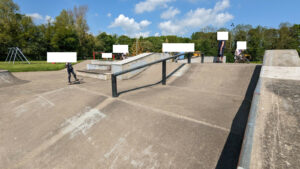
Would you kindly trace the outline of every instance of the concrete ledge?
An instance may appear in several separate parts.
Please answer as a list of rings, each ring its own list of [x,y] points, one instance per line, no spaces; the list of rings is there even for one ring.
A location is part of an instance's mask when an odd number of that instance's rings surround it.
[[[266,50],[264,57],[263,66],[274,66],[291,67],[300,66],[300,62],[297,50]]]
[[[267,138],[274,135],[273,130],[276,126],[270,125],[265,125],[267,122],[268,116],[280,116],[279,108],[281,104],[288,104],[287,101],[280,103],[277,98],[277,102],[278,112],[276,110],[276,115],[273,115],[274,107],[273,102],[268,102],[270,95],[274,95],[273,91],[269,91],[267,90],[273,82],[271,81],[279,80],[287,82],[291,80],[293,81],[300,80],[300,74],[299,76],[300,68],[300,60],[298,54],[296,50],[268,50],[265,52],[263,65],[259,80],[253,98],[250,111],[245,134],[239,160],[238,169],[248,169],[253,168],[257,169],[266,168],[270,167],[270,165],[276,167],[276,163],[280,163],[276,161],[271,161],[275,159],[269,161],[265,159],[264,154],[265,149],[269,149],[265,142],[271,141]],[[281,164],[280,168],[284,166],[288,168],[292,168],[297,166],[288,166],[291,164],[287,161],[285,165]],[[290,98],[293,91],[286,95],[280,99]],[[295,160],[294,157],[286,157],[285,155],[285,159],[292,158],[289,160]],[[287,88],[290,87],[287,84],[283,85]],[[278,90],[285,90],[285,88],[275,89]],[[277,153],[273,156],[282,156]],[[261,139],[265,137],[268,137],[263,141]],[[279,96],[274,96],[272,100]],[[278,148],[282,148],[279,143]],[[271,144],[277,144],[272,142],[271,142]],[[276,131],[279,132],[277,127]],[[286,108],[286,105],[282,106]],[[270,88],[274,88],[273,86]],[[298,126],[299,132],[300,130]]]

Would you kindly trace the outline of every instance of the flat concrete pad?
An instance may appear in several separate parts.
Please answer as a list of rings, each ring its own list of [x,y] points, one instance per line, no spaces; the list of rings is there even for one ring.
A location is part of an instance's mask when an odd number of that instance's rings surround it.
[[[29,81],[29,83],[0,89],[0,168],[139,168],[193,168],[197,169],[222,168],[236,168],[245,122],[249,109],[249,98],[245,99],[246,92],[255,66],[245,65],[246,73],[234,73],[242,70],[242,65],[198,65],[185,67],[182,72],[168,79],[166,87],[156,83],[161,81],[161,65],[154,65],[135,77],[129,80],[118,81],[118,89],[123,93],[117,98],[111,98],[111,82],[88,78],[84,78],[85,83],[71,86],[67,85],[67,71],[23,73],[13,74],[18,78]],[[200,84],[210,84],[202,80],[201,72],[213,72],[213,70],[219,70],[209,74],[216,78],[216,83],[224,86],[220,87],[211,81],[211,85],[196,86]],[[233,79],[241,79],[235,90],[224,90],[231,85],[227,82],[229,77]],[[182,68],[181,64],[168,63],[168,74],[174,74],[174,70]],[[223,69],[232,75],[220,76],[218,72]],[[190,70],[194,71],[194,79],[188,74]],[[190,82],[185,83],[187,76]]]

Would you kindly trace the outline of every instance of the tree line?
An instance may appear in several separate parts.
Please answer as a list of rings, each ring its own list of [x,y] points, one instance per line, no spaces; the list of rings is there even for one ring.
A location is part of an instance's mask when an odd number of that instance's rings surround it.
[[[300,24],[296,24],[292,25],[288,23],[281,23],[278,29],[259,26],[254,27],[250,25],[237,25],[230,29],[223,28],[217,29],[213,27],[206,27],[192,34],[191,37],[167,36],[157,36],[133,38],[123,35],[119,36],[115,34],[111,35],[101,31],[97,36],[90,33],[86,18],[88,6],[76,6],[71,10],[62,10],[59,15],[55,17],[54,21],[48,20],[47,23],[36,25],[30,17],[20,13],[19,6],[11,0],[0,0],[0,60],[5,60],[9,47],[20,47],[27,58],[31,60],[46,60],[46,52],[53,52],[76,51],[78,54],[78,59],[85,59],[93,57],[93,51],[112,52],[112,45],[117,44],[129,44],[130,55],[134,55],[145,52],[161,52],[163,43],[167,42],[172,43],[195,43],[195,50],[200,51],[208,56],[216,56],[218,47],[217,36],[217,31],[229,31],[229,39],[226,43],[225,55],[228,57],[227,61],[233,61],[233,55],[236,48],[236,41],[247,41],[248,48],[245,52],[251,55],[253,60],[261,60],[265,50],[270,49],[296,49],[300,54]]]

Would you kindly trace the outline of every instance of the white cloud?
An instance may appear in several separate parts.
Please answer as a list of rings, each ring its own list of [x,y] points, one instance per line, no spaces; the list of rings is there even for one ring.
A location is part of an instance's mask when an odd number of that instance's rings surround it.
[[[140,22],[137,22],[132,18],[127,17],[122,14],[120,14],[109,27],[112,28],[116,27],[120,27],[124,32],[125,30],[126,35],[133,37],[139,36],[143,36],[145,37],[149,36],[150,32],[143,32],[144,29],[151,24],[151,22],[147,20],[144,20]]]
[[[34,22],[40,24],[47,23],[48,21],[52,23],[53,21],[54,23],[54,18],[50,17],[52,16],[46,15],[45,17],[37,13],[33,13],[31,14],[25,14],[26,16],[31,17]]]
[[[50,16],[47,15],[45,18],[45,21],[48,22],[53,23],[54,22],[54,18]]]
[[[135,12],[137,13],[141,13],[154,11],[157,7],[167,7],[167,3],[174,1],[172,0],[146,0],[142,2],[139,2],[139,3],[135,5]]]
[[[154,33],[156,34],[153,36],[158,37],[160,36],[160,33],[156,32],[158,33]]]
[[[43,20],[44,19],[43,16],[37,13],[33,13],[31,14],[27,14],[25,15],[31,17],[34,21]]]
[[[217,2],[214,8],[213,9],[197,8],[196,10],[188,12],[183,19],[175,20],[170,20],[163,22],[159,23],[159,27],[164,35],[177,34],[183,35],[184,34],[191,30],[196,29],[202,28],[206,26],[210,25],[218,27],[222,26],[229,21],[233,19],[232,15],[223,11],[226,9],[230,6],[229,0],[223,0],[218,2]]]
[[[164,19],[169,19],[174,18],[177,14],[181,13],[179,12],[181,11],[176,8],[170,7],[169,9],[161,14],[161,18]]]
[[[113,14],[109,13],[108,12],[107,17],[111,17],[112,15]]]
[[[134,37],[149,37],[150,33],[149,31],[145,32],[141,32],[134,34]]]
[[[222,11],[230,7],[230,1],[228,0],[224,0],[217,2],[214,8],[214,11],[219,12],[217,11]]]

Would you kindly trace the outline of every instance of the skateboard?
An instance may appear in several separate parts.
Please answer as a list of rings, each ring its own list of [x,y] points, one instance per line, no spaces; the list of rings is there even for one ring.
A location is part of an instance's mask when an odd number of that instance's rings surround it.
[[[72,82],[67,84],[71,85],[76,84],[79,84],[83,83],[83,79],[79,79],[75,81],[70,81]]]

